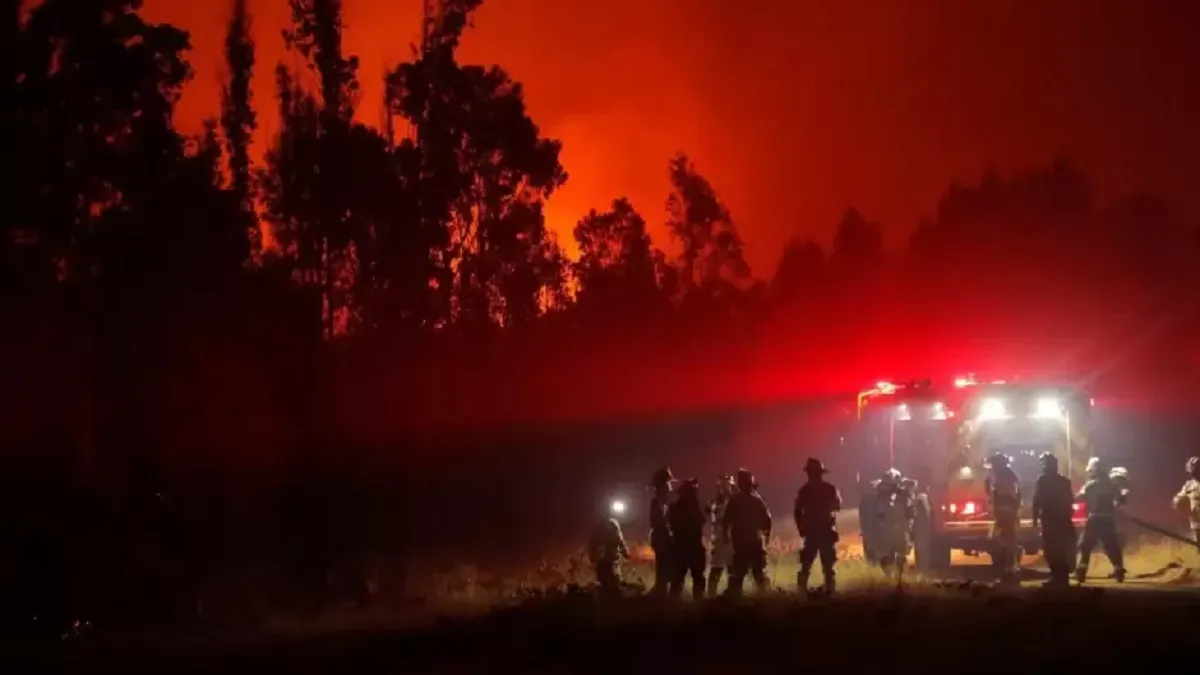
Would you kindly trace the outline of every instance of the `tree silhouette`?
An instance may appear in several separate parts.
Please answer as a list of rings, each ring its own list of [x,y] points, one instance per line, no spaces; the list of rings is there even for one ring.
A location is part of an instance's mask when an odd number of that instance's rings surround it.
[[[613,200],[610,210],[605,212],[590,211],[573,229],[580,253],[579,259],[574,266],[579,304],[587,310],[610,318],[624,314],[633,316],[657,305],[656,299],[661,297],[656,276],[656,262],[663,254],[653,248],[644,220],[626,198]]]
[[[308,68],[319,77],[321,98],[319,102],[299,85],[296,77],[281,63],[276,69],[282,127],[275,146],[269,154],[263,179],[268,217],[295,270],[294,277],[317,296],[323,334],[328,341],[346,326],[353,313],[349,297],[355,285],[356,253],[354,244],[366,241],[370,217],[359,208],[358,187],[349,181],[354,157],[349,154],[351,145],[370,135],[351,122],[358,96],[357,57],[345,57],[342,52],[342,17],[340,0],[289,0],[294,25],[284,35],[286,43],[305,58]]]
[[[249,154],[249,145],[254,131],[257,127],[257,118],[252,106],[251,82],[255,63],[255,44],[251,35],[252,22],[247,7],[247,0],[232,0],[230,17],[225,38],[225,56],[228,79],[222,89],[222,104],[221,125],[224,131],[232,189],[239,203],[248,216],[253,213],[253,194],[251,188],[252,177]],[[251,249],[256,251],[261,248],[261,240],[252,220],[248,218],[248,229],[251,233]]]
[[[828,290],[826,277],[828,273],[826,257],[820,246],[813,241],[794,237],[786,243],[770,285],[770,291],[773,304],[780,309],[791,308],[807,304],[820,293]]]
[[[525,110],[522,87],[498,67],[462,66],[455,61],[455,50],[469,10],[479,3],[451,3],[417,62],[399,65],[390,78],[389,89],[394,93],[395,109],[417,127],[419,160],[416,180],[422,229],[436,231],[438,223],[446,228],[446,246],[435,254],[440,268],[435,284],[444,297],[451,321],[468,330],[499,324],[514,325],[527,324],[543,311],[547,295],[562,295],[552,287],[562,282],[561,253],[544,223],[543,203],[567,178],[558,159],[560,144],[543,138]]]
[[[855,209],[851,208],[846,211],[835,233],[831,258],[831,264],[853,274],[859,274],[878,267],[882,264],[884,256],[881,227],[876,223],[869,222]]]
[[[668,228],[682,248],[679,260],[679,280],[685,297],[697,290],[710,297],[722,297],[747,288],[753,283],[750,268],[744,257],[741,240],[729,212],[707,179],[698,172],[686,155],[679,154],[670,162],[669,172],[673,191],[667,198]]]
[[[169,121],[172,107],[190,71],[181,57],[188,44],[186,34],[172,27],[147,24],[135,12],[140,3],[120,0],[87,0],[80,2],[49,0],[33,8],[22,34],[21,73],[14,111],[18,133],[14,159],[18,159],[18,217],[25,231],[26,251],[38,260],[29,271],[44,282],[61,277],[77,281],[92,278],[99,269],[96,258],[106,247],[104,242],[119,226],[105,221],[122,220],[153,195],[158,172],[179,157],[183,147]]]
[[[835,276],[842,311],[851,311],[851,307],[855,307],[857,312],[878,312],[883,302],[882,284],[887,277],[881,225],[867,221],[860,212],[850,207],[844,214],[835,233],[829,261],[831,273]]]

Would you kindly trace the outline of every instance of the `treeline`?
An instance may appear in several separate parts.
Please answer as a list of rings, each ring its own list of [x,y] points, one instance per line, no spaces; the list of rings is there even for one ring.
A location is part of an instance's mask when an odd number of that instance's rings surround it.
[[[885,255],[879,225],[849,208],[828,250],[811,240],[791,240],[769,279],[749,268],[736,224],[713,186],[683,154],[670,161],[672,191],[665,204],[670,247],[650,240],[646,218],[620,197],[582,217],[574,232],[581,256],[570,260],[545,222],[544,203],[567,180],[556,141],[543,137],[524,107],[522,86],[500,68],[460,64],[455,51],[478,0],[452,1],[414,59],[387,73],[383,130],[357,123],[359,61],[343,51],[340,1],[292,0],[293,24],[283,37],[307,71],[275,65],[276,101],[252,101],[250,84],[258,65],[245,1],[233,0],[224,51],[227,68],[220,113],[198,138],[182,136],[172,125],[172,111],[188,76],[188,35],[172,26],[144,23],[135,0],[42,1],[24,18],[18,1],[10,0],[5,14],[8,74],[4,125],[12,148],[1,255],[8,344],[4,357],[15,375],[10,428],[30,434],[65,415],[90,443],[127,442],[158,419],[197,442],[197,429],[232,430],[217,446],[242,438],[283,447],[295,419],[326,430],[342,425],[383,437],[405,426],[370,423],[381,418],[431,423],[533,417],[619,402],[631,411],[736,388],[757,365],[801,374],[840,358],[842,370],[858,363],[864,375],[934,344],[938,353],[973,344],[985,353],[1012,344],[1080,357],[1078,345],[1099,353],[1188,319],[1196,288],[1197,229],[1163,202],[1141,195],[1098,209],[1084,174],[1064,160],[1013,176],[988,173],[975,185],[953,185],[901,257]],[[250,144],[262,106],[276,106],[281,125],[261,167],[252,166]]]
[[[221,109],[200,137],[184,137],[171,126],[171,112],[189,75],[187,34],[171,26],[146,24],[130,0],[44,1],[23,20],[19,2],[9,0],[5,31],[11,57],[4,125],[10,140],[6,235],[0,238],[11,372],[24,372],[9,428],[28,431],[65,414],[86,417],[87,434],[127,436],[163,415],[174,427],[232,430],[217,446],[239,437],[278,446],[294,418],[327,429],[344,410],[373,437],[396,433],[407,424],[515,419],[625,406],[627,412],[728,393],[756,367],[807,373],[833,362],[868,379],[892,361],[965,348],[987,353],[1015,343],[1038,359],[1084,348],[1102,354],[1187,319],[1196,289],[1197,229],[1167,204],[1140,194],[1099,209],[1084,174],[1064,160],[1010,177],[990,172],[976,185],[953,185],[901,257],[885,255],[880,225],[849,208],[829,249],[799,237],[788,244],[769,278],[750,270],[735,221],[711,184],[683,154],[671,160],[666,215],[669,247],[650,240],[646,218],[621,197],[585,215],[573,230],[580,256],[569,260],[543,216],[544,201],[567,180],[556,141],[544,138],[526,112],[521,85],[500,68],[459,64],[455,51],[476,0],[453,1],[413,60],[387,73],[385,124],[379,129],[353,121],[360,100],[356,57],[343,52],[340,2],[290,0],[294,23],[283,37],[308,70],[275,66],[276,101],[252,102],[250,83],[257,64],[246,2],[233,0],[225,45],[227,71]],[[252,166],[249,145],[263,105],[277,106],[280,126],[262,166]]]

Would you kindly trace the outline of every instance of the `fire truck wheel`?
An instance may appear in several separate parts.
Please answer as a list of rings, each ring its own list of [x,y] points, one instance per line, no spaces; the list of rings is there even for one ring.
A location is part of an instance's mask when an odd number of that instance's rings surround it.
[[[947,570],[950,566],[950,548],[937,534],[934,529],[932,509],[926,495],[918,495],[916,502],[914,528],[914,545],[915,561],[917,569],[923,572],[941,572]]]

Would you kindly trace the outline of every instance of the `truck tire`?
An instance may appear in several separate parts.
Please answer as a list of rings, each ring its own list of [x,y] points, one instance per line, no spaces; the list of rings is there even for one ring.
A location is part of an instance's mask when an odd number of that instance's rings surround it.
[[[917,496],[915,507],[914,534],[914,547],[915,561],[918,571],[926,573],[939,573],[948,570],[950,566],[950,549],[947,543],[940,537],[934,529],[932,508],[926,495],[922,494]]]

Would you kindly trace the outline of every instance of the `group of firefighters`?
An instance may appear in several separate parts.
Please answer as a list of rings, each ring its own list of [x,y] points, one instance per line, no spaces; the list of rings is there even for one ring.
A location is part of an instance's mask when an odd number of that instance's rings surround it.
[[[690,576],[694,599],[717,595],[722,577],[729,571],[725,595],[740,596],[748,573],[760,591],[767,589],[767,547],[772,531],[772,517],[751,471],[744,469],[718,479],[715,498],[706,504],[700,500],[698,479],[677,481],[669,467],[652,474],[649,521],[655,573],[652,595],[680,597]],[[1112,577],[1123,582],[1126,573],[1115,519],[1118,508],[1129,496],[1123,469],[1110,470],[1099,457],[1088,460],[1088,479],[1077,494],[1068,478],[1060,473],[1056,456],[1045,452],[1031,505],[1033,525],[1040,528],[1043,553],[1050,570],[1049,586],[1068,586],[1073,571],[1080,584],[1085,580],[1092,552],[1100,545],[1114,568]],[[797,492],[793,513],[801,543],[797,588],[805,592],[814,563],[819,557],[824,578],[823,593],[835,591],[836,545],[839,539],[834,515],[843,508],[839,490],[824,478],[827,471],[822,461],[811,457],[803,468],[808,480]],[[860,512],[860,519],[872,519],[876,527],[874,558],[886,570],[902,570],[913,539],[915,483],[892,468],[870,486],[876,493],[869,513]],[[1017,542],[1021,496],[1020,481],[1004,454],[991,456],[986,486],[993,522],[991,537],[995,546],[995,558],[1004,582],[1015,583],[1020,551]],[[618,520],[607,518],[592,542],[592,554],[601,595],[620,595],[621,563],[630,556]],[[1187,506],[1194,540],[1200,545],[1200,457],[1191,457],[1185,465],[1189,478],[1174,499],[1174,507]],[[1078,546],[1072,518],[1076,502],[1086,506],[1086,522]],[[704,541],[707,528],[710,546]]]

